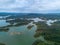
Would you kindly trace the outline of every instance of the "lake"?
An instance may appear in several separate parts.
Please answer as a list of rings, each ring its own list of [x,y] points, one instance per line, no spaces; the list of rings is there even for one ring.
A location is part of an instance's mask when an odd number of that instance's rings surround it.
[[[9,27],[9,31],[7,32],[0,32],[0,43],[3,43],[7,45],[32,45],[32,44],[36,39],[34,37],[35,32],[36,28],[36,26],[34,26],[30,29],[27,28],[27,25],[23,25],[25,26],[12,27]],[[3,26],[10,25],[4,21],[6,20],[0,20],[0,27]],[[4,22],[4,23],[3,24],[3,22]]]

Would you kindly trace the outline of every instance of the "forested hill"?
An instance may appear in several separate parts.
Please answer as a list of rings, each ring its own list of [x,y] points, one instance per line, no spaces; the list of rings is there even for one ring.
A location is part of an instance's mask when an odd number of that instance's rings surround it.
[[[55,18],[60,19],[60,13],[54,13],[46,14],[34,13],[0,13],[0,16],[5,16],[12,15],[9,17],[24,17],[29,18],[33,17],[31,18],[40,17],[48,18],[53,19],[51,18],[57,19]]]

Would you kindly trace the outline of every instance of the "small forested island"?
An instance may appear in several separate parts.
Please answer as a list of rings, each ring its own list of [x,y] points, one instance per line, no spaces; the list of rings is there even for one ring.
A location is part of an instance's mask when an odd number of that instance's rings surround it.
[[[27,29],[31,29],[34,25],[30,25],[26,27],[29,28]]]
[[[4,45],[6,44],[0,43],[0,45]]]
[[[0,31],[2,31],[6,32],[10,29],[6,27],[4,29],[4,27],[0,27]]]

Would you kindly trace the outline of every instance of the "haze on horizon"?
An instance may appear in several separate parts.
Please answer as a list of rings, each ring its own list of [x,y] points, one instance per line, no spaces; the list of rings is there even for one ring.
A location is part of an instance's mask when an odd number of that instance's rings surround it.
[[[0,12],[13,12],[26,13],[60,13],[60,0],[0,0]]]

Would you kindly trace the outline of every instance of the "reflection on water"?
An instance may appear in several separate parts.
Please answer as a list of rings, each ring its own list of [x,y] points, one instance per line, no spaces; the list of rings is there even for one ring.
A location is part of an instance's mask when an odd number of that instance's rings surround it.
[[[7,21],[6,20],[0,20],[0,27],[5,26],[10,24],[5,22]]]
[[[22,32],[17,32],[13,31],[15,32],[11,32],[8,34],[13,35],[22,35],[24,33]]]

